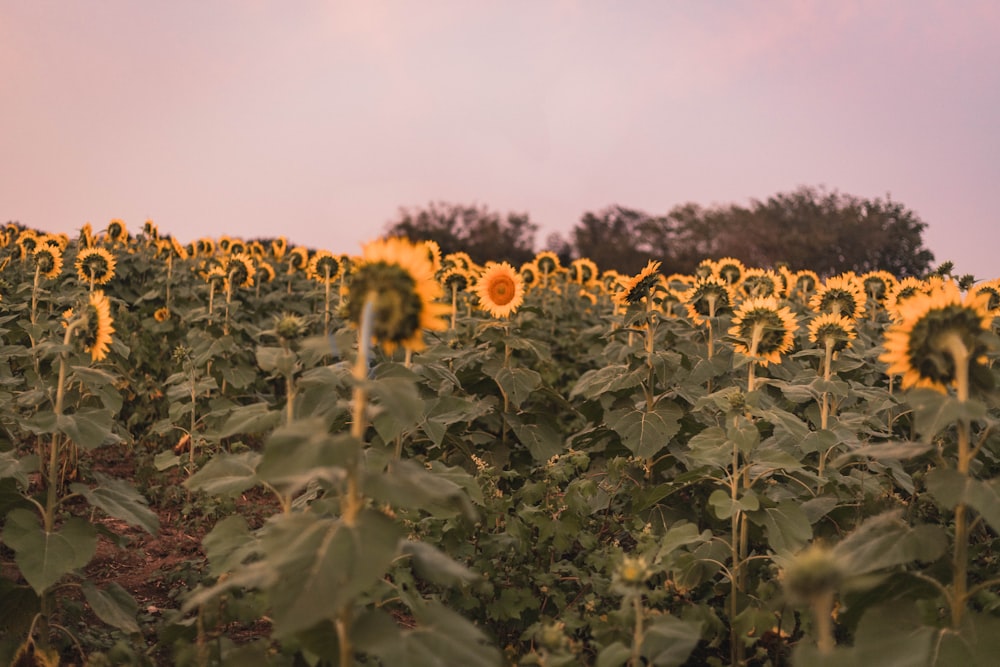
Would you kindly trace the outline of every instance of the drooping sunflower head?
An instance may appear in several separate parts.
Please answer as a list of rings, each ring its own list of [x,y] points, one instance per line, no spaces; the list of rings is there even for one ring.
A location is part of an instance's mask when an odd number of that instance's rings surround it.
[[[795,273],[793,279],[793,283],[791,291],[801,299],[806,302],[815,292],[820,283],[820,279],[814,271],[806,269],[807,270],[801,270]]]
[[[784,292],[784,282],[781,276],[773,270],[756,268],[746,269],[742,282],[738,285],[740,293],[746,297],[778,297]]]
[[[306,271],[308,267],[310,258],[308,249],[302,246],[296,246],[289,251],[287,256],[288,268],[287,272],[290,274],[299,271]]]
[[[248,288],[254,286],[254,278],[256,271],[253,260],[249,255],[241,252],[230,255],[226,261],[224,271],[234,287]]]
[[[33,256],[35,264],[38,269],[41,276],[49,279],[53,279],[59,276],[63,267],[63,257],[61,249],[47,245],[40,245],[33,251]]]
[[[248,254],[248,250],[247,245],[243,240],[237,239],[231,239],[229,246],[227,251],[231,254]]]
[[[159,239],[159,231],[157,226],[152,219],[147,219],[143,225],[143,235],[149,239],[154,241]]]
[[[887,299],[891,290],[897,281],[894,275],[886,271],[879,270],[865,273],[860,278],[862,289],[867,298],[875,303],[884,303]]]
[[[808,325],[809,340],[825,347],[829,343],[834,351],[838,351],[851,345],[856,336],[856,325],[854,320],[838,313],[822,313],[813,318]]]
[[[454,267],[458,267],[463,269],[468,270],[472,267],[473,263],[470,256],[466,253],[461,251],[457,251],[444,256],[442,260],[442,268],[446,269]]]
[[[256,274],[259,279],[259,282],[264,283],[269,283],[275,278],[276,272],[273,266],[268,262],[264,260],[259,260],[256,265],[257,272]]]
[[[95,245],[96,241],[93,233],[92,226],[88,221],[81,227],[78,238],[79,247],[91,247]]]
[[[690,319],[696,324],[701,325],[707,323],[708,319],[732,312],[734,307],[735,297],[732,287],[721,278],[716,276],[709,276],[697,280],[691,289],[684,293],[684,302]]]
[[[570,269],[570,277],[572,281],[582,285],[587,285],[598,279],[599,273],[596,263],[588,258],[579,258],[571,262]]]
[[[287,240],[285,236],[280,236],[277,238],[272,240],[270,244],[270,252],[275,261],[281,262],[287,250]]]
[[[196,253],[191,253],[206,257],[214,255],[216,246],[214,240],[207,237],[199,238],[195,243],[195,247]]]
[[[746,268],[740,260],[730,257],[725,257],[715,262],[716,274],[731,285],[738,285],[746,272]]]
[[[660,281],[660,262],[651,260],[640,272],[623,283],[623,289],[615,293],[614,300],[620,305],[630,305],[638,303],[643,299],[649,297],[651,289]]]
[[[927,284],[923,281],[917,278],[911,276],[898,281],[890,291],[885,305],[886,309],[894,320],[898,321],[902,319],[902,312],[905,302],[914,297],[923,294],[928,294],[930,290]]]
[[[339,260],[330,252],[326,250],[317,250],[309,262],[306,273],[309,278],[320,283],[334,283],[339,276],[341,269]]]
[[[217,246],[220,252],[227,253],[231,251],[231,246],[233,242],[233,239],[227,235],[224,235],[218,238]]]
[[[89,294],[87,302],[77,315],[75,311],[69,310],[63,317],[70,321],[75,320],[79,317],[83,319],[80,331],[80,337],[84,345],[84,351],[90,353],[92,361],[100,361],[107,357],[114,333],[113,320],[110,310],[110,301],[102,290],[95,290]]]
[[[743,301],[735,311],[731,326],[728,331],[729,335],[735,339],[735,350],[753,359],[763,367],[772,362],[780,363],[780,355],[791,350],[797,325],[795,318],[787,306],[780,306],[777,299],[773,297],[755,297]]]
[[[557,254],[549,250],[545,250],[536,254],[534,261],[540,273],[546,276],[556,274],[561,268],[561,264]]]
[[[441,275],[440,281],[447,291],[453,291],[457,293],[466,291],[472,283],[472,279],[468,271],[457,266],[454,266],[448,269],[445,269]]]
[[[32,230],[23,230],[19,235],[17,239],[17,243],[19,250],[19,256],[22,260],[30,257],[39,244],[37,234]]]
[[[827,313],[842,314],[850,318],[856,319],[862,315],[866,301],[861,285],[854,276],[832,276],[818,287],[816,292],[809,301],[810,308],[816,313]]]
[[[519,271],[522,281],[522,283],[525,289],[530,289],[538,285],[540,278],[540,272],[537,265],[534,261],[523,263]]]
[[[171,310],[167,307],[161,307],[155,311],[153,315],[154,319],[158,322],[163,322],[171,318]]]
[[[1000,315],[1000,279],[996,279],[991,281],[980,283],[972,288],[970,292],[976,294],[986,294],[987,298],[985,303],[987,311],[994,316]]]
[[[206,281],[211,288],[216,289],[223,289],[226,284],[228,278],[225,268],[218,264],[213,264],[203,274]]]
[[[442,255],[440,246],[435,240],[425,240],[419,243],[424,249],[436,275],[441,270],[442,266]]]
[[[490,313],[493,317],[506,318],[513,314],[522,303],[524,296],[524,288],[520,274],[507,262],[487,264],[483,273],[476,281],[475,290],[479,300],[480,307]]]
[[[694,275],[699,278],[704,278],[710,276],[718,276],[717,265],[715,261],[709,258],[702,259],[694,270]]]
[[[128,240],[128,232],[125,223],[119,219],[114,219],[109,222],[107,229],[107,239],[113,244],[126,244]]]
[[[77,255],[75,266],[78,276],[82,282],[98,285],[105,285],[115,276],[116,260],[113,254],[104,248],[95,246],[96,247],[82,249]]]
[[[442,287],[434,277],[434,271],[424,248],[405,239],[394,237],[370,242],[364,246],[362,259],[352,270],[352,278],[347,301],[347,318],[356,326],[360,326],[366,302],[373,303],[372,337],[390,353],[399,345],[414,352],[425,348],[423,329],[441,331],[448,327],[444,318],[450,311],[450,307],[437,301],[442,295]]]
[[[978,364],[989,347],[986,338],[992,318],[987,309],[989,294],[969,292],[964,299],[955,281],[948,280],[928,294],[919,293],[904,301],[899,309],[899,319],[885,332],[884,351],[879,359],[889,364],[887,373],[902,375],[902,388],[926,387],[946,394],[948,386],[955,385],[958,376],[957,363]]]

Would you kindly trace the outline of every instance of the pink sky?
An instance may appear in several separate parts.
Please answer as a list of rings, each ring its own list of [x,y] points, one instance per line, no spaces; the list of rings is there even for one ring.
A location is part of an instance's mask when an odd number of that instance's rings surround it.
[[[583,214],[615,203],[660,215],[681,203],[743,204],[807,184],[868,198],[892,196],[930,224],[924,238],[936,257],[980,278],[1000,277],[997,183],[1000,170],[1000,3],[968,0],[649,2],[437,2],[194,0],[172,2],[1,0],[0,16],[0,222],[12,219],[41,230],[73,233],[88,221],[98,230],[117,217],[136,231],[147,218],[184,242],[203,236],[288,236],[293,243],[355,253],[404,207],[420,207],[431,201],[483,204],[498,212],[526,212],[542,226],[538,246],[553,232],[568,233]]]

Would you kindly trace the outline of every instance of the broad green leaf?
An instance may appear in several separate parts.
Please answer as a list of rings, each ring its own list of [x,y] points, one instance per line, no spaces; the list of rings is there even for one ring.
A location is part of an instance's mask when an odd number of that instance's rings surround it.
[[[730,517],[737,511],[744,511],[751,512],[759,509],[759,499],[752,489],[745,489],[743,495],[734,501],[729,491],[724,489],[716,489],[709,497],[708,502],[713,508],[717,516],[721,519],[726,519]]]
[[[236,407],[231,412],[217,435],[221,438],[230,437],[236,435],[265,433],[270,431],[280,423],[282,414],[277,410],[270,410],[266,403],[255,403]]]
[[[671,527],[660,541],[660,548],[656,560],[660,560],[668,556],[674,551],[682,546],[706,540],[707,535],[699,531],[697,525],[692,523],[682,523]]]
[[[256,473],[256,469],[261,456],[258,452],[247,451],[236,454],[222,453],[215,456],[200,470],[195,473],[183,483],[185,487],[193,491],[203,491],[211,495],[234,496],[256,485],[259,481]]]
[[[590,370],[582,375],[570,391],[569,398],[580,396],[587,399],[595,399],[606,393],[634,387],[639,385],[643,379],[638,373],[630,370],[626,364],[614,364]]]
[[[920,388],[912,389],[905,394],[905,400],[913,407],[916,430],[928,441],[944,429],[962,419],[973,421],[981,419],[986,416],[986,406],[981,402],[974,400],[961,401],[953,396],[940,393],[931,389]]]
[[[425,511],[436,517],[442,518],[462,514],[474,519],[476,514],[464,490],[449,479],[442,477],[410,460],[391,461],[386,471],[366,477],[364,485],[367,496],[399,508]]]
[[[440,446],[449,426],[456,423],[470,423],[475,419],[489,412],[488,402],[484,401],[474,401],[456,396],[444,396],[437,399],[431,404],[421,425],[424,431],[435,445]]]
[[[117,583],[113,582],[107,585],[103,590],[97,588],[90,580],[85,580],[82,584],[82,590],[89,605],[96,615],[104,622],[127,633],[137,633],[141,631],[136,618],[138,610],[138,605],[133,597]]]
[[[219,371],[227,383],[235,389],[242,389],[248,386],[257,379],[257,369],[244,366],[231,366],[227,364],[219,364]]]
[[[777,408],[771,408],[764,410],[754,410],[755,415],[774,425],[775,435],[783,435],[792,441],[797,442],[804,440],[811,432],[809,426],[795,415],[787,411]]]
[[[703,430],[691,438],[688,442],[688,450],[687,457],[698,464],[722,468],[726,468],[731,465],[733,456],[732,445],[728,440],[725,429],[717,426],[712,426]]]
[[[257,470],[258,477],[286,493],[295,493],[304,488],[312,480],[321,478],[330,480],[339,479],[344,475],[347,467],[354,465],[358,458],[361,445],[357,439],[346,433],[330,435],[324,422],[318,419],[299,420],[275,430],[267,440]]]
[[[730,442],[735,443],[739,450],[745,455],[749,455],[760,442],[760,434],[755,423],[743,416],[737,416],[734,423],[729,425],[726,431],[727,437]]]
[[[96,551],[97,541],[97,531],[88,521],[75,517],[70,517],[55,531],[46,533],[36,512],[17,508],[8,513],[2,536],[4,543],[15,551],[15,560],[22,574],[37,594],[41,595],[65,575],[88,564]]]
[[[802,452],[806,454],[816,452],[825,452],[839,444],[839,440],[834,432],[824,428],[823,430],[813,431],[807,434],[799,443],[799,447]]]
[[[750,513],[750,518],[756,523],[763,526],[770,546],[777,553],[793,553],[805,546],[812,537],[812,529],[810,521],[798,502],[794,501],[784,501],[773,507],[765,507],[761,511]]]
[[[914,561],[929,562],[937,559],[944,553],[947,543],[944,531],[940,526],[920,525],[912,528],[901,520],[898,512],[886,512],[867,519],[844,539],[834,547],[834,553],[845,560],[845,571],[855,575],[864,574]]]
[[[82,408],[75,413],[61,415],[57,418],[59,430],[64,433],[74,442],[85,450],[91,450],[109,442],[117,441],[117,437],[112,436],[113,415],[109,410],[102,408]]]
[[[13,451],[7,451],[5,452],[0,452],[0,479],[9,478],[13,478],[22,487],[28,487],[28,477],[24,469],[22,457]]]
[[[675,667],[685,664],[690,654],[697,644],[701,636],[701,623],[677,618],[669,615],[661,615],[656,617],[645,631],[642,641],[641,652],[648,660],[649,664],[659,667]]]
[[[594,667],[621,667],[627,664],[631,657],[632,653],[630,648],[620,641],[616,641],[604,647],[599,653]]]
[[[411,557],[416,574],[428,582],[443,586],[455,586],[461,584],[471,584],[481,579],[480,575],[472,571],[463,564],[455,560],[436,547],[425,542],[409,539],[401,541],[401,553]]]
[[[542,382],[540,374],[533,370],[521,368],[514,368],[502,367],[496,374],[494,378],[503,393],[509,402],[510,408],[517,411],[531,394],[541,386]]]
[[[680,421],[684,414],[683,410],[673,402],[661,401],[651,410],[626,409],[610,413],[607,418],[608,426],[620,435],[623,443],[636,457],[648,460],[652,459],[667,446],[670,440],[680,429]]]
[[[392,375],[378,378],[370,383],[369,389],[372,400],[372,422],[383,441],[390,442],[402,433],[416,427],[423,418],[424,402],[421,398],[415,382],[415,374],[407,370],[407,375],[402,377]]]
[[[268,593],[273,609],[276,638],[286,638],[334,616],[380,580],[398,553],[398,543],[403,530],[382,513],[367,510],[360,512],[352,526],[339,519],[325,518],[307,512],[275,516],[261,535],[266,562],[277,574],[276,585],[270,587]]]
[[[555,425],[549,423],[545,416],[506,414],[505,418],[518,441],[527,448],[536,462],[543,462],[564,451],[564,447],[561,435]]]
[[[122,520],[130,525],[142,528],[151,534],[155,534],[159,527],[158,517],[148,506],[147,500],[127,482],[113,478],[95,471],[94,476],[98,483],[97,487],[91,488],[83,484],[73,484],[71,488],[73,492],[81,494],[93,505],[101,509],[111,517]]]
[[[296,359],[294,352],[278,346],[257,346],[255,350],[256,361],[259,367],[266,373],[276,372],[282,375],[290,374],[294,370]]]
[[[1000,478],[987,481],[968,477],[951,468],[935,468],[926,474],[926,484],[929,493],[946,509],[953,510],[960,503],[964,503],[977,511],[994,531],[1000,532]]]
[[[201,541],[210,565],[210,571],[215,577],[236,568],[246,561],[249,556],[259,553],[259,543],[257,537],[251,532],[245,519],[240,515],[233,515],[220,520]]]

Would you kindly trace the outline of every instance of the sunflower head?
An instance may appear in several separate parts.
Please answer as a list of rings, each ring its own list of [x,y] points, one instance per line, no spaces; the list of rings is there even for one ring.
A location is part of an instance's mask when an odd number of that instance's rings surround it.
[[[596,263],[587,258],[578,258],[571,263],[570,268],[570,277],[572,281],[582,285],[587,285],[596,280],[599,274]]]
[[[152,219],[147,219],[143,225],[143,235],[150,239],[155,241],[159,239],[159,231],[157,226]]]
[[[420,244],[424,249],[435,273],[435,274],[441,270],[442,266],[442,255],[440,246],[435,240],[423,240]]]
[[[456,267],[468,270],[472,267],[473,263],[470,256],[466,253],[461,251],[446,254],[441,261],[442,269],[446,269]]]
[[[121,244],[125,244],[128,239],[128,232],[124,222],[119,219],[114,219],[109,222],[107,229],[107,237],[112,243]]]
[[[718,276],[716,262],[710,258],[706,258],[701,260],[693,272],[696,277],[701,278],[705,278],[709,276]]]
[[[855,277],[845,275],[832,277],[819,286],[809,301],[810,308],[817,313],[826,313],[841,314],[847,317],[855,319],[862,315],[866,301],[861,285]]]
[[[734,306],[735,296],[732,288],[721,278],[714,276],[709,276],[697,280],[691,289],[684,293],[684,302],[689,316],[695,324],[704,324],[711,318],[732,312]]]
[[[457,292],[463,292],[468,289],[472,282],[470,274],[466,270],[456,266],[454,266],[442,272],[440,280],[441,284],[448,290],[454,290]]]
[[[740,260],[730,257],[725,257],[715,262],[716,274],[730,285],[738,285],[746,272],[746,268]]]
[[[746,297],[779,297],[784,291],[784,280],[778,273],[772,270],[755,268],[746,269],[742,282],[739,286],[739,291]]]
[[[507,262],[487,264],[483,273],[476,281],[475,290],[479,300],[480,307],[489,312],[493,317],[506,318],[513,314],[522,303],[524,296],[524,287],[520,274]]]
[[[986,339],[992,318],[987,309],[989,294],[970,292],[963,298],[956,282],[948,280],[928,294],[919,293],[906,300],[899,308],[899,320],[886,331],[883,352],[879,359],[889,364],[888,373],[902,375],[902,388],[926,387],[946,394],[948,386],[954,386],[958,377],[958,364],[978,364],[990,347]]]
[[[540,272],[537,265],[534,261],[523,263],[519,271],[525,289],[529,289],[536,286],[540,280]]]
[[[889,295],[890,291],[897,282],[894,275],[886,271],[872,271],[862,275],[859,279],[864,293],[869,300],[876,303],[884,303]]]
[[[989,313],[995,316],[1000,313],[1000,279],[987,282],[981,283],[972,288],[971,292],[975,294],[987,294],[985,304],[986,308]]]
[[[154,319],[158,322],[163,322],[171,318],[171,310],[167,307],[161,307],[155,311],[153,315]]]
[[[77,255],[75,265],[78,276],[82,282],[91,283],[95,285],[103,285],[109,282],[115,275],[116,259],[107,249],[101,247],[83,248]]]
[[[930,290],[928,284],[917,278],[911,276],[898,281],[892,288],[886,301],[886,309],[890,314],[894,320],[899,321],[902,317],[902,312],[905,302],[914,297],[923,294],[928,294]]]
[[[313,256],[308,265],[306,272],[308,277],[313,280],[322,283],[332,283],[336,281],[341,271],[341,266],[339,260],[330,252],[326,250],[319,250]]]
[[[275,317],[275,330],[280,338],[290,341],[294,341],[304,336],[307,331],[307,327],[305,319],[300,316],[287,312]]]
[[[232,255],[227,259],[224,271],[233,286],[245,288],[254,286],[254,278],[256,271],[253,260],[250,256],[241,252]]]
[[[838,351],[849,346],[856,337],[856,325],[853,319],[834,313],[822,313],[811,320],[808,326],[809,341],[825,346],[829,343],[834,351]]]
[[[256,269],[257,269],[256,275],[259,276],[261,283],[267,283],[272,281],[276,277],[276,272],[273,266],[268,262],[264,260],[257,261]]]
[[[215,252],[215,242],[212,238],[204,237],[199,239],[195,243],[195,253],[191,253],[203,256],[212,256]]]
[[[52,247],[48,245],[40,245],[33,251],[33,258],[41,276],[49,279],[53,279],[59,276],[63,267],[63,258],[62,251],[57,247]]]
[[[425,347],[422,333],[424,329],[441,331],[448,327],[444,317],[450,310],[447,305],[435,302],[442,294],[441,285],[435,280],[433,267],[428,258],[425,249],[402,238],[389,238],[370,242],[364,246],[361,262],[353,269],[346,310],[348,319],[356,326],[360,326],[365,304],[370,301],[373,306],[373,338],[390,353],[398,346],[417,352]]]
[[[540,273],[546,276],[553,275],[561,269],[561,265],[558,255],[551,251],[546,250],[540,252],[535,256],[534,261]]]
[[[294,273],[298,271],[304,271],[308,268],[309,262],[309,252],[307,248],[300,246],[296,246],[289,251],[287,256],[288,268],[288,273]]]
[[[615,294],[615,302],[622,306],[635,304],[650,296],[650,291],[661,281],[659,272],[660,262],[651,260],[637,275],[627,279],[622,285],[622,289]]]
[[[64,324],[70,325],[76,321],[80,322],[80,336],[84,345],[84,351],[90,353],[92,361],[101,361],[106,357],[109,351],[114,331],[113,322],[110,311],[110,302],[102,290],[95,290],[89,294],[86,304],[78,310],[69,309],[64,314]]]
[[[779,363],[781,354],[791,351],[797,326],[795,318],[787,306],[779,306],[778,300],[773,297],[757,297],[744,300],[736,310],[728,332],[735,340],[735,349],[765,367],[770,362]]]
[[[270,248],[271,253],[274,259],[279,262],[282,260],[287,250],[287,239],[283,236],[279,236],[279,237],[271,241]]]

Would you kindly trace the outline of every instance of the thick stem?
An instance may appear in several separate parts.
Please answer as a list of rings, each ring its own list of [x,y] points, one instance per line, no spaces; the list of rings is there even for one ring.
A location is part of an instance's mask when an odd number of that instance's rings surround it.
[[[832,613],[834,598],[833,590],[822,593],[813,600],[812,605],[816,634],[816,640],[820,654],[829,655],[835,647],[835,641],[833,631]]]
[[[966,504],[960,501],[955,508],[955,541],[953,555],[953,574],[951,607],[952,627],[957,630],[962,622],[968,598],[968,567],[969,527]],[[960,336],[951,332],[941,343],[951,356],[955,367],[956,394],[959,401],[966,402],[969,397],[969,375],[970,353]],[[957,471],[965,477],[969,478],[972,458],[972,449],[970,445],[970,425],[967,419],[962,418],[956,423],[957,435]]]
[[[643,614],[642,595],[636,592],[633,596],[633,608],[635,616],[631,659],[629,664],[633,667],[637,667],[642,665],[641,658],[641,652],[643,636]]]
[[[358,441],[363,440],[367,426],[367,388],[369,356],[374,316],[374,306],[377,294],[373,292],[366,295],[361,317],[358,339],[358,350],[353,372],[355,383],[352,400],[352,412],[351,435]],[[363,502],[360,489],[359,461],[352,461],[348,464],[347,475],[347,488],[344,501],[343,518],[346,525],[354,526]]]

